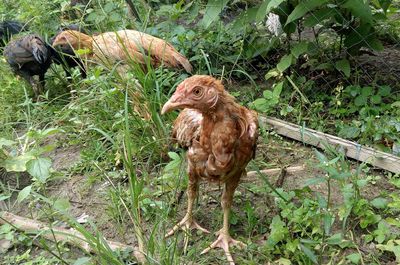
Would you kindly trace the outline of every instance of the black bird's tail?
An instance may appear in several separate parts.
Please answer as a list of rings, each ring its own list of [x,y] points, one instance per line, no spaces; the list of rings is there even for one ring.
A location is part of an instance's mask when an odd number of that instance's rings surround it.
[[[48,60],[51,55],[51,51],[48,49],[48,45],[40,38],[38,37],[36,37],[31,39],[32,54],[36,61],[41,64],[45,64]]]

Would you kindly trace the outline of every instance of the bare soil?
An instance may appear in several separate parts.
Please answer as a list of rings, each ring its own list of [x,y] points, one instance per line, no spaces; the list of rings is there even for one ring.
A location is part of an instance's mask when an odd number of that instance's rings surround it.
[[[87,177],[83,175],[77,174],[66,178],[50,182],[47,187],[48,196],[54,198],[67,198],[71,205],[70,214],[77,219],[85,219],[85,215],[94,223],[106,239],[136,245],[136,240],[132,228],[123,225],[110,217],[107,210],[112,206],[106,196],[109,184],[106,180],[100,183],[90,184]],[[313,149],[298,142],[276,136],[270,135],[267,142],[260,142],[256,158],[257,164],[265,164],[264,168],[280,168],[290,166],[306,165],[306,170],[291,174],[286,174],[282,183],[283,190],[294,190],[303,188],[304,184],[308,179],[323,175],[322,171],[315,166],[318,164]],[[258,193],[257,190],[267,186],[261,178],[254,178],[243,178],[235,194],[233,209],[233,215],[239,216],[238,220],[246,220],[244,208],[247,203],[254,208],[257,219],[257,226],[264,226],[265,233],[253,234],[251,239],[253,243],[262,244],[268,236],[268,229],[271,219],[276,213],[274,206],[272,194]],[[214,232],[218,230],[222,224],[222,213],[220,205],[220,197],[223,189],[216,184],[201,183],[200,192],[195,214],[200,224]],[[68,146],[58,148],[49,154],[53,161],[54,169],[60,171],[67,170],[80,161],[80,146]],[[363,194],[369,199],[379,196],[381,192],[394,189],[386,180],[382,173],[376,170],[375,174],[380,176],[375,185],[363,190]],[[16,214],[33,218],[43,219],[40,204],[35,205],[20,205],[8,210]],[[171,227],[184,215],[186,208],[186,196],[185,194],[176,207],[177,213],[164,227]],[[342,197],[339,185],[332,185],[332,205],[336,206],[342,204]],[[233,236],[246,236],[242,223],[232,225]],[[327,196],[327,187],[325,183],[311,186],[313,192],[318,192],[324,196]],[[20,182],[24,186],[29,185],[29,176],[23,173]],[[273,184],[277,181],[278,176],[268,176],[269,181]],[[210,243],[215,239],[211,234],[209,238]],[[154,224],[148,224],[149,233]],[[196,244],[197,235],[195,235],[192,244]],[[58,225],[67,226],[66,222],[62,222]],[[358,164],[354,162],[354,169]],[[182,246],[183,241],[177,245]],[[4,179],[3,183],[7,183]]]

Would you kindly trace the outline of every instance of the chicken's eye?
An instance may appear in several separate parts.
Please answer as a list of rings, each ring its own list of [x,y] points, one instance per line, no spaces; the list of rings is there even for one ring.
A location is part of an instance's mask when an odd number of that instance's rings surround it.
[[[197,87],[193,89],[193,94],[197,97],[201,96],[203,92],[203,91],[201,87]]]

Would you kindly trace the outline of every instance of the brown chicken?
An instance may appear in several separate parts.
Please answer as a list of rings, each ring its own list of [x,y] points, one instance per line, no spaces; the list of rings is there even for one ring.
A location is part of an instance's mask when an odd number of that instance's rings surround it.
[[[246,174],[246,167],[249,161],[254,158],[258,133],[258,122],[257,113],[239,105],[229,93],[225,91],[221,82],[210,76],[196,75],[185,80],[177,87],[176,91],[162,109],[162,114],[175,109],[183,109],[174,123],[173,136],[182,147],[188,148],[187,156],[189,181],[188,192],[188,205],[187,212],[183,219],[167,233],[166,237],[173,235],[181,227],[184,231],[194,227],[204,232],[208,232],[195,221],[192,214],[193,204],[197,194],[199,180],[204,179],[208,181],[225,184],[221,201],[224,216],[222,229],[218,233],[218,239],[201,253],[207,253],[210,249],[218,247],[223,249],[230,264],[235,264],[229,249],[230,245],[246,246],[245,244],[232,238],[229,233],[229,214],[233,198],[234,192],[238,185],[241,177]]]
[[[107,65],[113,65],[120,61],[125,63],[131,60],[144,66],[147,62],[146,59],[149,55],[151,64],[156,67],[162,64],[168,67],[177,68],[183,68],[188,72],[192,72],[192,67],[188,60],[181,54],[170,44],[163,40],[139,31],[131,30],[122,30],[115,32],[108,32],[94,36],[90,36],[80,32],[72,30],[66,30],[59,34],[53,42],[53,47],[64,49],[71,46],[75,51],[81,49],[86,50],[85,55],[86,59],[92,60]]]

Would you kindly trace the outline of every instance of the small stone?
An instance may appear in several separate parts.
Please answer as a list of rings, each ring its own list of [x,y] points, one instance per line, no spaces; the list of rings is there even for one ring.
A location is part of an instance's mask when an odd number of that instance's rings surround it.
[[[0,253],[3,254],[7,252],[12,246],[12,242],[9,240],[5,239],[1,239],[0,242]]]

